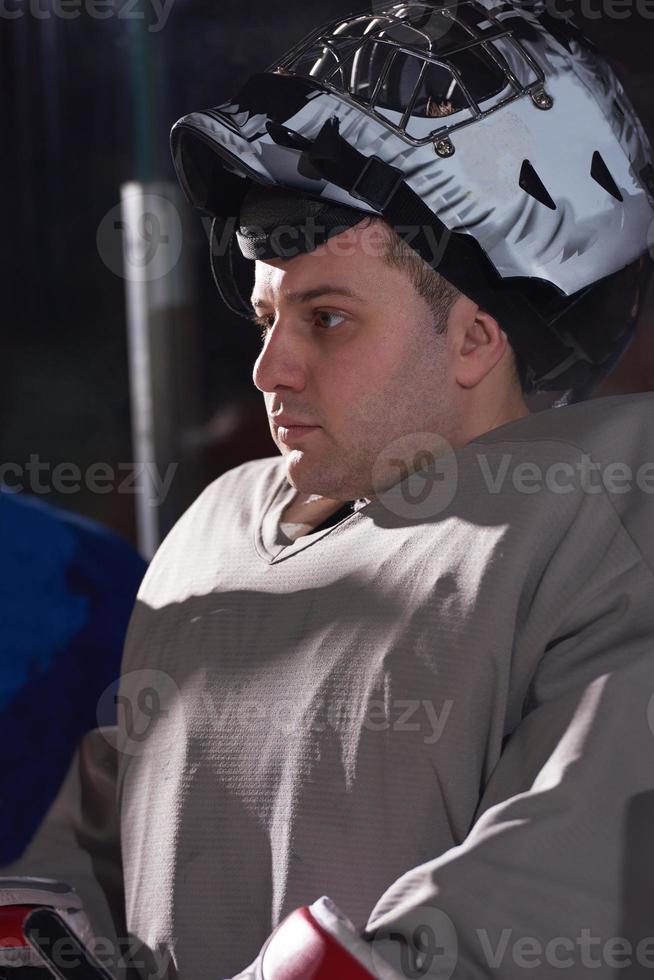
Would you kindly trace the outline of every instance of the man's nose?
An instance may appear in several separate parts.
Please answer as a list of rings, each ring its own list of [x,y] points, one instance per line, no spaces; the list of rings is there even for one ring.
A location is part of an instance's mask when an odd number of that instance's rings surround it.
[[[256,387],[263,392],[271,392],[281,387],[299,390],[304,388],[306,381],[306,352],[304,342],[290,322],[284,320],[280,317],[268,332],[262,349],[253,367],[253,380]]]

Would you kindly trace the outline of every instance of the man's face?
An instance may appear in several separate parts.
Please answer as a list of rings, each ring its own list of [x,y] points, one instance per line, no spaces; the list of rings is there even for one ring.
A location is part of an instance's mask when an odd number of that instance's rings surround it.
[[[288,481],[299,491],[344,500],[376,495],[402,477],[397,467],[379,465],[380,453],[394,441],[408,436],[403,445],[410,446],[412,434],[428,432],[447,438],[451,422],[454,386],[448,370],[445,339],[435,332],[432,311],[402,271],[389,265],[383,257],[385,229],[364,223],[339,235],[311,253],[284,260],[257,261],[253,305],[265,333],[262,349],[254,367],[253,381],[264,394],[273,439],[286,459]],[[313,428],[289,430],[284,425],[284,417]]]

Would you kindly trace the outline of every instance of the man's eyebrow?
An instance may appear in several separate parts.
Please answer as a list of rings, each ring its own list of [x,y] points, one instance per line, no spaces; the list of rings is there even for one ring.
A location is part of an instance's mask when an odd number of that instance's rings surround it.
[[[296,292],[285,294],[284,298],[288,302],[294,304],[299,304],[306,303],[326,295],[337,295],[352,299],[361,302],[363,301],[362,297],[350,289],[346,287],[329,284],[322,284],[309,290]],[[265,299],[253,295],[251,299],[252,306],[255,310],[259,308],[267,305]]]

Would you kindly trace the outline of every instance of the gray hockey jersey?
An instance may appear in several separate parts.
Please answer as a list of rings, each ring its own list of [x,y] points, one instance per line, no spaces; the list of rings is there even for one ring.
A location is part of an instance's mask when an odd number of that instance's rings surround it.
[[[502,978],[654,976],[654,393],[599,399],[535,414],[490,431],[335,524],[288,542],[278,524],[292,493],[281,457],[255,461],[228,472],[208,487],[170,533],[146,574],[129,629],[118,701],[120,725],[87,735],[56,803],[30,848],[12,871],[62,877],[80,890],[101,936],[129,935],[140,950],[137,966],[143,978],[167,973],[185,980],[231,978],[251,961],[272,929],[293,909],[328,894],[379,951],[379,957],[414,977]]]

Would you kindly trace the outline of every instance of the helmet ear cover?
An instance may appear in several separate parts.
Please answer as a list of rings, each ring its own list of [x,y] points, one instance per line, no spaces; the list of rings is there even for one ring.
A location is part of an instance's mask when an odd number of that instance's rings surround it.
[[[648,253],[624,268],[599,281],[580,294],[577,302],[566,310],[556,323],[557,328],[573,348],[582,351],[582,358],[567,370],[563,387],[570,389],[560,403],[570,404],[588,398],[620,360],[633,339],[638,321],[645,302],[654,267]],[[590,352],[592,360],[586,359],[586,352]]]

